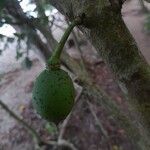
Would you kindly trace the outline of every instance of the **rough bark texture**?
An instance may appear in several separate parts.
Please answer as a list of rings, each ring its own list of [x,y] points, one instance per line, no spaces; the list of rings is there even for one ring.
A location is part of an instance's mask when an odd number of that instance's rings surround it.
[[[149,119],[150,113],[150,69],[148,65],[145,61],[138,48],[133,38],[129,32],[121,17],[120,4],[120,0],[110,0],[112,1],[104,0],[95,0],[97,1],[89,0],[76,0],[72,1],[68,0],[57,0],[59,1],[50,0],[50,3],[58,9],[62,13],[67,16],[71,20],[77,16],[83,16],[83,25],[81,29],[90,40],[95,47],[114,73],[121,84],[128,93],[129,94],[133,104],[138,112],[140,112],[142,123],[147,126],[148,132],[150,134],[150,117]]]

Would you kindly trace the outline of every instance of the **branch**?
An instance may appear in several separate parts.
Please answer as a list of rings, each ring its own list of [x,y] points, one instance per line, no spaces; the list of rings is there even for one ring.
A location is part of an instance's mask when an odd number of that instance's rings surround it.
[[[102,134],[103,134],[106,139],[108,139],[108,135],[107,132],[104,128],[102,124],[97,117],[97,116],[94,110],[93,109],[92,103],[88,100],[86,101],[93,116],[97,125],[98,125],[100,129]]]
[[[66,127],[71,117],[72,112],[74,108],[75,108],[77,104],[80,99],[79,99],[82,93],[82,88],[77,95],[75,99],[75,103],[73,108],[69,115],[67,117],[63,122],[61,126],[60,133],[59,131],[58,141],[62,139],[63,139],[63,137],[65,133]]]
[[[34,128],[33,128],[27,123],[22,119],[17,116],[13,111],[9,109],[7,105],[2,102],[2,100],[0,100],[0,104],[3,109],[10,114],[11,118],[12,117],[25,127],[35,138],[39,146],[44,146],[44,145],[49,147],[50,146],[64,146],[70,148],[72,150],[77,150],[72,143],[69,142],[65,140],[61,139],[58,140],[58,142],[54,141],[49,141],[47,142],[43,141]]]
[[[34,129],[29,125],[22,119],[17,116],[13,111],[9,109],[7,105],[2,102],[2,100],[0,100],[0,104],[3,109],[6,109],[4,110],[10,114],[10,116],[11,116],[25,127],[31,134],[35,137],[38,144],[39,146],[42,142],[43,143],[40,137],[36,131],[35,129]]]
[[[20,6],[18,1],[14,0],[7,0],[6,9],[7,9],[9,14],[13,17],[19,22],[23,24],[26,24],[28,28],[32,33],[33,39],[33,43],[42,53],[46,61],[48,59],[51,54],[52,50],[53,49],[54,49],[57,43],[57,42],[53,37],[50,29],[49,28],[42,25],[38,22],[38,18],[31,18],[27,17]],[[36,28],[37,29],[44,35],[47,40],[47,43],[44,43],[36,32]],[[66,67],[71,73],[72,71],[72,69],[66,64],[65,60],[61,60],[62,65]],[[22,29],[20,30],[24,30],[25,29],[21,26],[18,26]]]
[[[64,146],[70,148],[72,150],[77,150],[77,148],[71,143],[65,140],[62,139],[58,141],[58,146]]]

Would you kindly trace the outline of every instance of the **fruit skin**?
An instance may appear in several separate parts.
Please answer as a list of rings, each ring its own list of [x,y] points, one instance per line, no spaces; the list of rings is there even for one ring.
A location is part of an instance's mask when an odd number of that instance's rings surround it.
[[[32,100],[34,108],[35,108],[40,115],[44,118],[49,121],[54,121],[52,122],[58,123],[62,120],[66,118],[67,114],[68,115],[72,108],[74,103],[75,94],[75,90],[71,79],[68,74],[64,71],[60,69],[55,69],[57,70],[45,70],[40,73],[35,82],[33,90],[33,96]]]

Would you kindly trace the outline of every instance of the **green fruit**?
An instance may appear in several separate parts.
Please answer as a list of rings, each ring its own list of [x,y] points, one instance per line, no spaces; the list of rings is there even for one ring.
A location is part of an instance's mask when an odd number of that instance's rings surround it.
[[[72,81],[68,74],[64,71],[60,69],[55,69],[57,70],[46,70],[42,71],[40,75],[37,78],[34,85],[33,91],[33,95],[32,102],[33,100],[33,105],[39,114],[44,118],[49,121],[54,121],[52,122],[58,123],[62,120],[66,118],[67,114],[68,115],[72,108],[74,103],[75,91]]]

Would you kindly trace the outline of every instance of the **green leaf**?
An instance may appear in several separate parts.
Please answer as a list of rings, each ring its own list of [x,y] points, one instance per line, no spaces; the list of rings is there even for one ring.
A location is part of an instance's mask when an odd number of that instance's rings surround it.
[[[23,64],[21,64],[24,69],[31,69],[32,65],[32,61],[27,57],[25,57],[25,58],[22,63]]]
[[[50,134],[55,133],[57,132],[57,128],[56,125],[55,125],[52,123],[47,123],[45,126],[45,127],[48,131]]]

